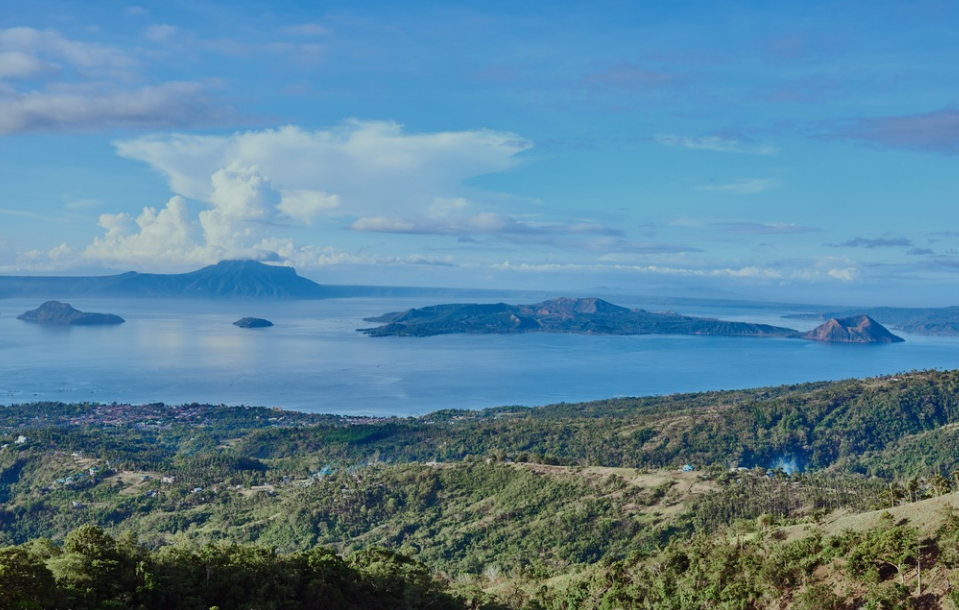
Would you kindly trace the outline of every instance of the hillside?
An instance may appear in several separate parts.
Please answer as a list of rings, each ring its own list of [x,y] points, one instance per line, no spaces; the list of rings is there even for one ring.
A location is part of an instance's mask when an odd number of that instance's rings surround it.
[[[885,598],[888,608],[914,603],[949,609],[959,573],[959,517],[953,511],[959,487],[959,372],[927,371],[879,378],[744,390],[473,411],[444,411],[417,418],[361,418],[203,405],[17,405],[0,408],[0,541],[0,557],[27,557],[47,569],[68,598],[76,572],[64,572],[61,559],[69,554],[71,532],[82,531],[124,558],[133,551],[158,579],[183,578],[185,592],[203,581],[201,557],[222,557],[227,564],[273,579],[317,551],[342,570],[357,568],[356,583],[364,582],[372,557],[389,567],[461,605],[524,610],[637,607],[854,608]],[[145,607],[162,607],[162,590],[137,589]],[[295,586],[270,595],[299,596]]]

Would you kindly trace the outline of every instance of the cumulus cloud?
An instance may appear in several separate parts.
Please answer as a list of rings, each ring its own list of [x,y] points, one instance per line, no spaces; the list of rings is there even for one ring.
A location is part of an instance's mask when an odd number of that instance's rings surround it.
[[[532,146],[516,134],[486,130],[408,134],[398,123],[352,120],[332,129],[311,131],[294,126],[238,133],[228,136],[203,136],[179,134],[146,137],[116,142],[115,146],[121,156],[145,162],[166,176],[173,191],[188,198],[209,201],[213,188],[209,177],[234,161],[245,167],[255,166],[284,189],[313,191],[338,196],[338,205],[328,207],[341,213],[362,216],[382,215],[387,208],[424,216],[435,203],[437,196],[454,198],[465,189],[463,183],[470,178],[511,168],[517,164],[516,155]]]
[[[878,117],[858,118],[831,125],[823,137],[830,139],[846,139],[882,147],[952,155],[959,154],[959,108],[949,107],[936,111],[920,114]]]
[[[98,225],[105,230],[105,234],[95,238],[93,243],[84,250],[85,257],[108,263],[149,264],[166,256],[174,263],[208,263],[208,254],[197,240],[198,228],[196,223],[190,220],[186,203],[181,196],[175,196],[159,211],[152,207],[146,207],[136,219],[125,213],[113,214],[101,214]]]
[[[702,136],[696,137],[665,134],[657,134],[654,139],[661,144],[672,147],[699,150],[759,155],[765,156],[778,154],[779,148],[769,144],[758,144],[745,143],[737,140],[715,136]]]
[[[778,182],[771,179],[741,179],[730,183],[720,184],[711,184],[700,187],[699,190],[732,194],[757,194],[765,192],[778,186]]]
[[[357,231],[418,234],[456,234],[463,231],[545,234],[616,234],[606,228],[579,222],[563,226],[522,221],[494,213],[480,213],[465,219],[444,216],[469,207],[469,199],[456,195],[468,178],[515,165],[514,155],[530,146],[514,134],[485,131],[406,134],[399,124],[354,121],[331,131],[306,131],[296,127],[241,133],[222,137],[177,135],[145,138],[115,143],[120,155],[143,160],[167,175],[175,195],[163,209],[146,208],[135,218],[127,213],[101,215],[100,226],[105,232],[85,250],[86,257],[102,262],[129,264],[163,260],[182,265],[213,262],[225,258],[246,257],[316,266],[339,260],[357,261],[352,255],[294,242],[279,234],[289,224],[305,226],[321,215],[359,215],[352,228]],[[382,212],[388,209],[410,210],[426,220],[408,221]],[[423,264],[425,258],[414,261],[374,258],[377,263]],[[200,202],[205,208],[191,215],[186,199]]]

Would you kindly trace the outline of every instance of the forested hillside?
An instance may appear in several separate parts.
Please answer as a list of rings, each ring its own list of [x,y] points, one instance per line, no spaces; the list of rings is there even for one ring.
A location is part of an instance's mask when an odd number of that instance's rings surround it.
[[[443,411],[419,418],[355,418],[240,407],[31,404],[0,408],[0,544],[0,592],[42,590],[47,597],[21,597],[0,607],[118,607],[308,608],[318,587],[338,587],[343,607],[370,607],[363,597],[383,586],[397,595],[393,607],[617,608],[784,607],[950,607],[959,560],[959,519],[954,512],[959,484],[959,373],[928,371],[878,378],[750,390],[471,411]],[[183,601],[171,607],[168,594],[182,580]],[[243,588],[265,579],[283,590]],[[211,584],[217,576],[235,584]]]

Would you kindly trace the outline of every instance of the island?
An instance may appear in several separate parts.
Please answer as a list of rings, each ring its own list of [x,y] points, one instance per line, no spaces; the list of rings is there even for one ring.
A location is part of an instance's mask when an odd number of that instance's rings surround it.
[[[271,321],[265,319],[252,317],[245,317],[233,322],[233,325],[242,328],[265,328],[275,326]]]
[[[912,308],[880,307],[837,310],[815,313],[801,313],[791,314],[783,317],[794,319],[815,320],[828,320],[832,318],[843,318],[864,314],[894,329],[909,333],[926,335],[947,336],[959,336],[959,306],[934,308]]]
[[[454,333],[477,334],[550,333],[617,335],[702,335],[748,337],[776,337],[847,343],[891,343],[904,341],[867,316],[858,316],[830,321],[811,331],[802,333],[794,329],[763,324],[687,316],[670,311],[655,312],[618,306],[597,298],[571,298],[563,297],[530,305],[484,304],[450,304],[411,309],[363,319],[381,326],[356,329],[372,337],[402,336],[423,337]]]
[[[17,317],[18,319],[29,322],[51,325],[68,325],[81,326],[104,325],[116,325],[126,322],[122,317],[112,314],[85,312],[78,311],[69,304],[57,301],[48,301],[36,309],[25,312]]]
[[[860,314],[854,316],[842,318],[832,318],[814,329],[805,333],[800,334],[799,338],[816,341],[851,343],[892,343],[903,342],[904,339],[891,333],[887,329],[867,315]]]
[[[454,333],[489,334],[524,333],[564,333],[618,335],[634,335],[649,334],[794,337],[799,333],[793,329],[761,324],[685,316],[674,312],[651,312],[641,309],[631,309],[615,305],[598,298],[567,298],[563,297],[530,305],[484,304],[461,304],[441,305],[390,313],[363,320],[381,324],[377,327],[357,329],[372,337],[397,336],[429,336]]]

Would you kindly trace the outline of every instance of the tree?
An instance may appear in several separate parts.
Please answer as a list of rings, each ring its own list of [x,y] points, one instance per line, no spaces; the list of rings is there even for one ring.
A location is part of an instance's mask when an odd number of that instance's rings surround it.
[[[21,547],[8,547],[0,549],[0,608],[14,608],[24,610],[40,610],[55,606],[54,596],[55,584],[53,575],[40,558],[33,555]]]
[[[878,577],[879,570],[884,566],[890,566],[895,568],[900,578],[900,584],[905,584],[905,577],[906,566],[909,561],[917,557],[919,546],[919,534],[916,528],[903,525],[890,525],[887,518],[885,523],[881,524],[879,529],[874,530],[868,534],[866,539],[859,544],[850,555],[849,564],[854,573]]]

